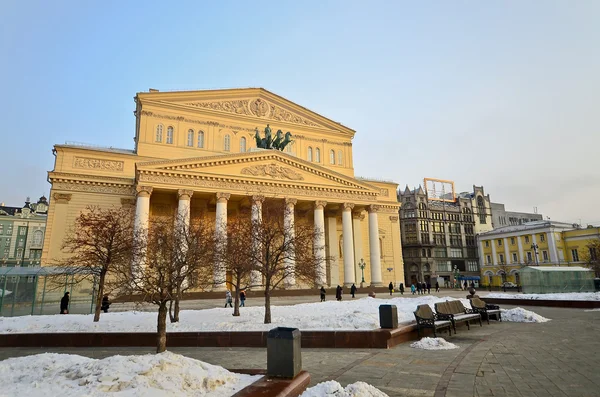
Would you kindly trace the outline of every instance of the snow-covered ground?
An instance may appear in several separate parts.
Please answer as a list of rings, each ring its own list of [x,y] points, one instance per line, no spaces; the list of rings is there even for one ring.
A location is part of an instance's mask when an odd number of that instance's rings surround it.
[[[399,324],[408,324],[415,321],[413,313],[420,304],[432,305],[437,302],[455,299],[447,297],[422,296],[414,298],[399,298],[383,299],[365,298],[351,300],[301,304],[290,306],[271,306],[272,324],[263,324],[264,307],[250,307],[240,308],[240,317],[232,317],[232,308],[220,308],[201,310],[189,310],[180,312],[180,323],[167,323],[167,332],[230,331],[252,331],[269,330],[277,326],[294,327],[304,330],[367,330],[379,328],[379,305],[390,304],[397,306]],[[10,317],[0,317],[0,333],[43,333],[66,332],[156,332],[157,314],[150,312],[111,312],[102,315],[99,322],[93,323],[93,315],[53,315]],[[465,307],[470,307],[468,300],[462,300]]]
[[[145,396],[194,396],[221,397],[230,396],[259,379],[261,377],[233,373],[217,366],[169,352],[134,356],[114,356],[99,360],[76,355],[48,353],[8,359],[0,362],[0,395],[9,396],[45,397],[50,396],[101,396],[112,395],[122,397]]]
[[[341,386],[341,384],[335,381],[326,381],[318,384],[310,388],[306,389],[299,397],[387,397],[389,396],[378,389],[370,385],[363,382],[357,382],[350,384],[345,388]]]
[[[544,317],[534,312],[518,307],[511,309],[502,309],[502,320],[512,322],[528,322],[541,323],[546,322],[551,320]]]
[[[456,345],[447,341],[443,338],[439,338],[423,337],[421,340],[411,343],[410,347],[415,348],[427,350],[443,350],[456,349],[460,347]]]
[[[570,300],[593,301],[600,301],[600,293],[588,292],[583,293],[560,293],[538,294],[517,294],[495,293],[490,293],[482,298],[516,299],[550,300]]]
[[[586,312],[593,312],[600,311],[600,308],[595,308],[597,309],[593,309],[583,310]]]

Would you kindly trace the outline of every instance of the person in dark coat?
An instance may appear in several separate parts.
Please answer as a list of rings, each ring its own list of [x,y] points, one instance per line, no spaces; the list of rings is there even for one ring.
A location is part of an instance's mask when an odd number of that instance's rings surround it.
[[[353,283],[351,287],[350,291],[352,298],[355,298],[355,294],[357,290],[357,288],[354,283]]]
[[[320,290],[320,296],[321,302],[324,302],[325,300],[326,295],[326,291],[323,286],[322,286]]]
[[[240,291],[240,307],[245,307],[246,294],[245,290],[241,290],[243,291]]]
[[[416,286],[417,290],[417,294],[420,295],[421,293],[421,283],[419,282],[415,283],[417,284]]]
[[[342,299],[342,288],[339,284],[336,289],[336,299],[339,301],[343,300]]]
[[[431,283],[429,282],[425,285],[427,286],[427,291],[429,295],[430,293],[431,287]]]
[[[435,286],[435,288],[436,292],[440,292],[439,282],[436,281]]]
[[[101,306],[101,310],[105,313],[107,313],[111,303],[110,303],[108,295],[104,295],[102,301]]]
[[[402,296],[404,292],[404,285],[405,284],[401,283],[399,285],[399,289]]]
[[[391,297],[393,293],[393,289],[394,287],[392,282],[390,282],[388,286],[389,291],[390,295]]]
[[[60,314],[68,314],[69,300],[69,292],[65,292],[64,296],[63,297],[60,302]]]

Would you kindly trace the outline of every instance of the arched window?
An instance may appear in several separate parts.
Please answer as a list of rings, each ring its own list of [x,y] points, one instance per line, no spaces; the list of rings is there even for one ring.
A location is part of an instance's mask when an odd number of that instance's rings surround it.
[[[311,162],[313,161],[313,154],[312,147],[308,147],[307,154],[307,160]]]
[[[240,142],[240,152],[246,152],[246,139],[245,137],[241,137]]]
[[[174,131],[172,126],[169,126],[167,130],[167,134],[166,143],[169,144],[173,144],[173,135]]]
[[[198,136],[197,147],[200,148],[204,148],[204,132],[202,131],[198,131]]]
[[[224,151],[230,151],[230,135],[228,134],[224,136]]]
[[[161,125],[159,124],[156,128],[156,132],[155,141],[158,142],[162,143],[163,129],[163,125]]]
[[[343,164],[343,154],[342,150],[339,150],[338,153],[338,165],[342,166]]]
[[[315,151],[315,161],[318,163],[322,162],[321,161],[321,157],[320,148],[316,148]]]
[[[330,164],[335,164],[335,152],[334,150],[330,150]]]
[[[194,139],[194,131],[191,129],[188,130],[187,142],[187,146],[192,147],[193,147]]]
[[[43,232],[40,230],[38,230],[34,232],[32,241],[32,245],[36,246],[40,246],[42,245],[43,237]]]
[[[477,200],[477,204],[479,215],[481,225],[486,223],[486,210],[484,201],[482,197],[478,196]]]

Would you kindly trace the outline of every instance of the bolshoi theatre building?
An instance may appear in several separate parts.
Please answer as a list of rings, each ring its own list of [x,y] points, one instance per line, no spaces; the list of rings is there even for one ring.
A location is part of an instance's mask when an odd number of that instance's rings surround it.
[[[153,217],[186,212],[192,217],[207,216],[218,224],[241,214],[243,209],[259,210],[265,201],[280,200],[294,211],[285,211],[296,222],[308,222],[320,230],[320,243],[326,247],[326,279],[314,281],[331,286],[360,284],[364,273],[365,285],[381,286],[405,281],[398,216],[397,184],[360,178],[354,175],[352,142],[355,131],[261,88],[165,92],[153,90],[136,94],[134,150],[96,147],[72,144],[54,145],[55,167],[47,176],[52,188],[42,259],[44,266],[62,257],[61,246],[66,233],[80,212],[88,205],[135,207],[136,225],[147,225]],[[271,134],[274,148],[265,147],[264,136]]]

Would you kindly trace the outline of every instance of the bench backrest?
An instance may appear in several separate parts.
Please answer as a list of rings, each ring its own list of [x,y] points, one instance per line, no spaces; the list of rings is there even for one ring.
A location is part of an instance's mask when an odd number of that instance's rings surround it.
[[[472,307],[480,309],[484,309],[486,306],[485,302],[478,298],[473,298],[472,300],[471,298],[471,303]]]
[[[419,305],[414,313],[417,316],[421,318],[432,319],[434,318],[434,314],[430,306],[428,305]]]
[[[436,312],[443,314],[461,314],[465,313],[465,309],[461,301],[457,300],[452,300],[454,301],[439,302],[435,304]]]

